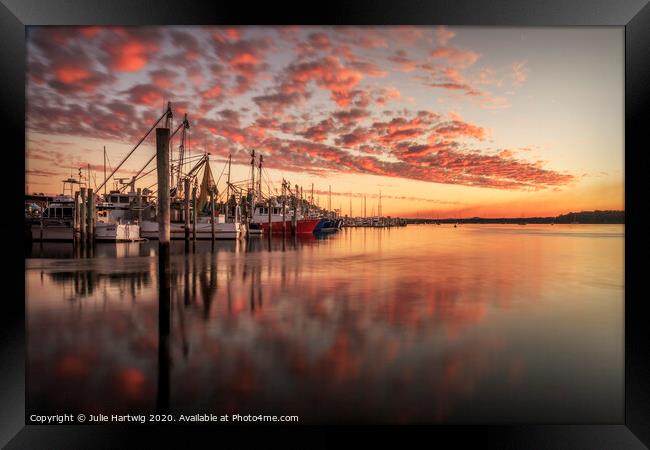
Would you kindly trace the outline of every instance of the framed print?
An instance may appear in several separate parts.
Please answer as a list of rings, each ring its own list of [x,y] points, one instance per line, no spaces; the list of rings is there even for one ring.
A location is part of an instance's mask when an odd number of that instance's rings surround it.
[[[0,85],[6,141],[8,203],[5,325],[3,329],[3,445],[14,448],[102,446],[116,448],[186,441],[186,434],[229,437],[244,445],[278,439],[298,445],[337,445],[341,430],[354,431],[354,439],[395,443],[424,438],[499,448],[643,448],[648,445],[648,359],[643,288],[642,171],[648,158],[642,140],[648,116],[648,53],[650,9],[646,2],[461,2],[448,6],[416,2],[329,4],[316,13],[290,7],[160,2],[3,2],[1,10],[3,81]]]

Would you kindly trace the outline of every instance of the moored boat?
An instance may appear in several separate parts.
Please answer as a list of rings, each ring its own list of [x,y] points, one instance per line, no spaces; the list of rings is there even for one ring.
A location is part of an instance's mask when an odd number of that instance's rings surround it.
[[[140,227],[136,224],[127,224],[104,222],[97,222],[95,226],[95,241],[116,242],[130,242],[140,240]]]
[[[245,228],[240,221],[226,222],[224,214],[215,216],[214,231],[215,239],[239,239],[245,235]],[[197,220],[196,229],[196,239],[212,239],[212,225],[210,217],[201,217]],[[143,221],[141,224],[141,237],[149,239],[158,239],[158,221]],[[170,225],[170,239],[185,239],[185,224],[181,222],[172,222]],[[189,228],[190,238],[194,235],[193,230],[193,226],[190,222]]]
[[[95,224],[95,241],[114,242],[130,242],[140,240],[140,228],[138,224],[127,222],[129,221],[123,223],[121,219],[116,220],[111,215],[109,210],[102,210],[97,212],[97,218]]]
[[[54,198],[52,202],[44,210],[40,219],[31,221],[30,227],[32,240],[37,241],[73,241],[74,237],[74,213],[75,207],[73,198],[68,196],[61,195]]]
[[[282,233],[284,228],[287,233],[293,233],[293,210],[289,210],[285,211],[284,220],[285,224],[283,228],[283,222],[282,207],[278,206],[272,206],[270,215],[272,226],[272,234]],[[269,227],[269,206],[257,206],[254,211],[251,223],[261,228],[263,233],[267,234]],[[321,220],[320,218],[306,218],[299,213],[296,218],[296,234],[304,234],[313,233],[315,229]]]

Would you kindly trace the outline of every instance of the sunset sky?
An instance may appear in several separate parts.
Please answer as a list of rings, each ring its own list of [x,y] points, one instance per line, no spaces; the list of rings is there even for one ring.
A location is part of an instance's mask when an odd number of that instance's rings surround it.
[[[572,211],[599,209],[624,209],[624,64],[623,28],[512,28],[438,27],[28,27],[28,51],[26,139],[26,192],[61,193],[63,179],[91,163],[91,186],[103,182],[103,146],[113,168],[162,114],[165,102],[172,101],[175,127],[186,112],[191,125],[191,154],[210,153],[212,171],[218,179],[230,151],[233,156],[232,178],[236,181],[249,178],[250,148],[263,155],[269,183],[279,189],[282,177],[310,191],[312,182],[321,206],[327,205],[327,191],[331,185],[333,209],[341,207],[344,214],[359,215],[362,195],[367,194],[367,213],[375,212],[380,190],[384,215],[415,217],[556,215]],[[155,153],[153,133],[116,176],[130,177]],[[147,187],[156,181],[154,173],[138,186]],[[218,189],[225,189],[223,177]]]

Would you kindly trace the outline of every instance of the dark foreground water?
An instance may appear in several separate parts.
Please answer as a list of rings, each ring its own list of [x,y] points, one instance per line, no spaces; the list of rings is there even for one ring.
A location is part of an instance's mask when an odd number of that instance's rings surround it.
[[[34,244],[26,261],[27,319],[27,413],[144,413],[165,405],[174,413],[256,414],[299,415],[301,423],[346,421],[399,423],[420,422],[468,422],[621,423],[623,419],[624,381],[624,227],[604,225],[441,225],[422,225],[390,229],[349,229],[325,238],[275,239],[258,238],[249,242],[197,242],[196,250],[186,255],[182,242],[173,242],[169,352],[160,351],[156,242],[97,245],[90,255],[77,255],[70,244]]]

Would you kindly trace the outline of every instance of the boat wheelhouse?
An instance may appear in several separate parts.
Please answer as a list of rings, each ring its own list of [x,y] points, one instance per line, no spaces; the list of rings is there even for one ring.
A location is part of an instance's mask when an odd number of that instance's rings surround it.
[[[36,241],[72,241],[74,237],[74,225],[75,205],[73,197],[61,195],[56,197],[47,205],[42,214],[41,219],[37,222],[32,221],[30,226],[32,239]]]
[[[251,223],[257,224],[262,229],[264,233],[268,233],[269,219],[269,209],[270,211],[270,217],[272,225],[272,233],[282,233],[283,229],[283,220],[285,223],[284,228],[288,234],[293,232],[292,227],[294,213],[293,209],[286,208],[283,219],[282,206],[276,204],[270,207],[267,205],[259,205],[255,207],[252,218]],[[302,214],[298,213],[296,215],[297,234],[301,234],[312,233],[321,219],[319,218],[305,218]]]

